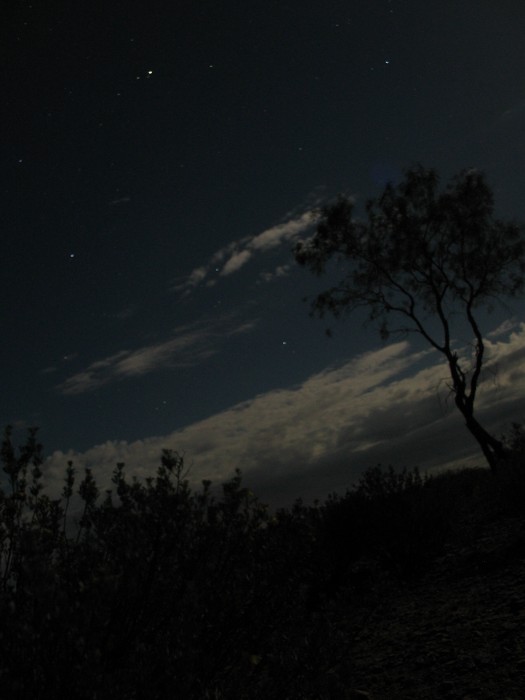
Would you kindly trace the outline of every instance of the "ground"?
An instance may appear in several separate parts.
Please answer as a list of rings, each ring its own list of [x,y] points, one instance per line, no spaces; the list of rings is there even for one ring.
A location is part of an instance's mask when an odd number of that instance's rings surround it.
[[[360,610],[352,605],[342,613],[341,623],[359,629],[351,645],[349,656],[334,669],[337,674],[352,678],[353,689],[347,697],[380,700],[427,700],[438,698],[465,700],[523,700],[525,696],[525,525],[522,519],[509,517],[481,523],[477,520],[470,522],[466,516],[456,539],[448,545],[445,552],[420,578],[392,586],[391,580],[371,585]],[[339,603],[345,598],[342,592]]]

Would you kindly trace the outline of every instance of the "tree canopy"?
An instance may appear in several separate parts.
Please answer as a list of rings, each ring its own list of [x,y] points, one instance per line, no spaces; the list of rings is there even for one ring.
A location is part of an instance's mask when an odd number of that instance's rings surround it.
[[[439,179],[435,170],[417,166],[405,171],[404,179],[396,186],[388,184],[381,196],[367,201],[365,220],[354,218],[354,201],[345,195],[322,208],[316,233],[308,240],[299,242],[294,251],[297,262],[319,275],[325,272],[329,260],[334,259],[347,265],[347,272],[340,282],[319,294],[312,303],[312,313],[322,316],[328,311],[337,317],[363,307],[368,311],[368,319],[378,322],[381,335],[386,340],[391,333],[416,332],[445,357],[449,367],[456,404],[492,469],[503,455],[502,443],[485,431],[474,416],[474,404],[484,358],[483,336],[477,315],[479,308],[489,308],[504,297],[515,297],[523,292],[525,265],[525,226],[521,223],[501,220],[494,215],[494,196],[482,172],[472,169],[463,171],[453,178],[443,192],[438,190]],[[460,315],[473,333],[472,351],[460,357],[454,347],[452,318]]]

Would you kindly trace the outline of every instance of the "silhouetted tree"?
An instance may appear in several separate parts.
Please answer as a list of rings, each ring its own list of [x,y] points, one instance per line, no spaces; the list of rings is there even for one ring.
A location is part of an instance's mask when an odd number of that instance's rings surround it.
[[[312,313],[322,317],[327,311],[337,316],[365,306],[371,321],[379,321],[382,339],[387,339],[390,333],[416,332],[445,357],[448,364],[456,406],[464,417],[468,429],[478,442],[489,465],[493,471],[504,454],[503,445],[480,424],[473,413],[485,350],[482,331],[475,313],[481,308],[489,308],[494,299],[516,296],[523,291],[525,264],[525,227],[520,223],[498,220],[494,215],[493,195],[482,173],[476,170],[465,170],[458,174],[443,192],[438,192],[438,176],[434,170],[418,166],[407,170],[403,181],[395,187],[390,183],[379,198],[370,200],[366,206],[366,220],[362,221],[353,217],[353,201],[345,196],[322,208],[316,233],[308,240],[297,243],[294,252],[297,262],[319,275],[325,272],[328,261],[333,258],[348,264],[348,272],[341,282],[318,295],[312,305]],[[454,348],[451,320],[460,314],[473,333],[472,352],[461,356]],[[401,326],[392,328],[389,323],[394,317],[401,320]]]

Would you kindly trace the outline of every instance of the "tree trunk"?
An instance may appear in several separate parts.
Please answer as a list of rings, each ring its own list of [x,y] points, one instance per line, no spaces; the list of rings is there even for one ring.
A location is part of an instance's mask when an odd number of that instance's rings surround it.
[[[484,429],[474,416],[474,402],[477,386],[477,373],[471,381],[470,393],[467,394],[465,376],[458,364],[458,359],[456,354],[448,352],[447,357],[454,388],[456,406],[465,419],[466,426],[478,443],[492,472],[496,471],[500,463],[506,456],[503,444]],[[477,368],[481,370],[481,363],[482,353],[478,353],[477,362]]]
[[[487,432],[472,415],[464,415],[466,422],[466,426],[478,443],[487,461],[492,472],[496,471],[501,460],[505,458],[505,451],[502,443]]]

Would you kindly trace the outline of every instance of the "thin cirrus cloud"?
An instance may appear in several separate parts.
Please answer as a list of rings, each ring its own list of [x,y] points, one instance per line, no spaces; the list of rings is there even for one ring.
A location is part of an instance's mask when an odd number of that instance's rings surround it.
[[[71,376],[56,388],[65,395],[77,395],[92,391],[110,383],[131,377],[141,376],[165,367],[193,367],[220,351],[223,338],[248,332],[255,327],[256,321],[239,322],[230,317],[223,317],[216,319],[207,319],[174,329],[174,338],[155,344],[148,345],[132,350],[124,350],[92,363],[85,369]]]
[[[215,485],[229,478],[236,467],[241,467],[247,484],[262,498],[274,506],[290,505],[296,497],[323,498],[332,491],[342,492],[355,481],[366,467],[391,463],[397,468],[418,466],[424,470],[466,465],[483,465],[483,458],[475,442],[466,429],[447,387],[448,369],[436,351],[430,349],[416,350],[405,340],[361,355],[339,366],[330,368],[307,378],[299,385],[266,392],[212,416],[164,436],[146,438],[135,442],[109,441],[82,454],[57,452],[49,458],[47,474],[58,483],[68,459],[73,459],[77,467],[90,466],[102,486],[107,482],[116,462],[125,462],[127,474],[143,478],[155,473],[162,449],[171,448],[185,454],[192,483],[197,489],[201,479],[211,479]],[[478,415],[483,423],[498,436],[513,421],[522,422],[524,417],[525,372],[522,368],[525,355],[525,323],[498,328],[486,341],[487,363],[477,402]]]
[[[317,219],[314,210],[309,209],[299,215],[284,222],[271,227],[256,235],[242,238],[236,241],[231,242],[214,253],[207,264],[197,267],[186,277],[181,280],[177,280],[173,288],[185,298],[196,288],[205,282],[207,286],[213,286],[217,280],[210,278],[211,274],[226,277],[238,271],[257,255],[263,254],[285,243],[293,240],[301,233],[314,225]],[[266,281],[284,275],[285,266],[279,266],[279,273],[269,275],[262,279]]]
[[[237,271],[247,263],[252,256],[252,251],[246,249],[235,253],[229,258],[220,272],[221,276],[226,276],[231,274]]]

